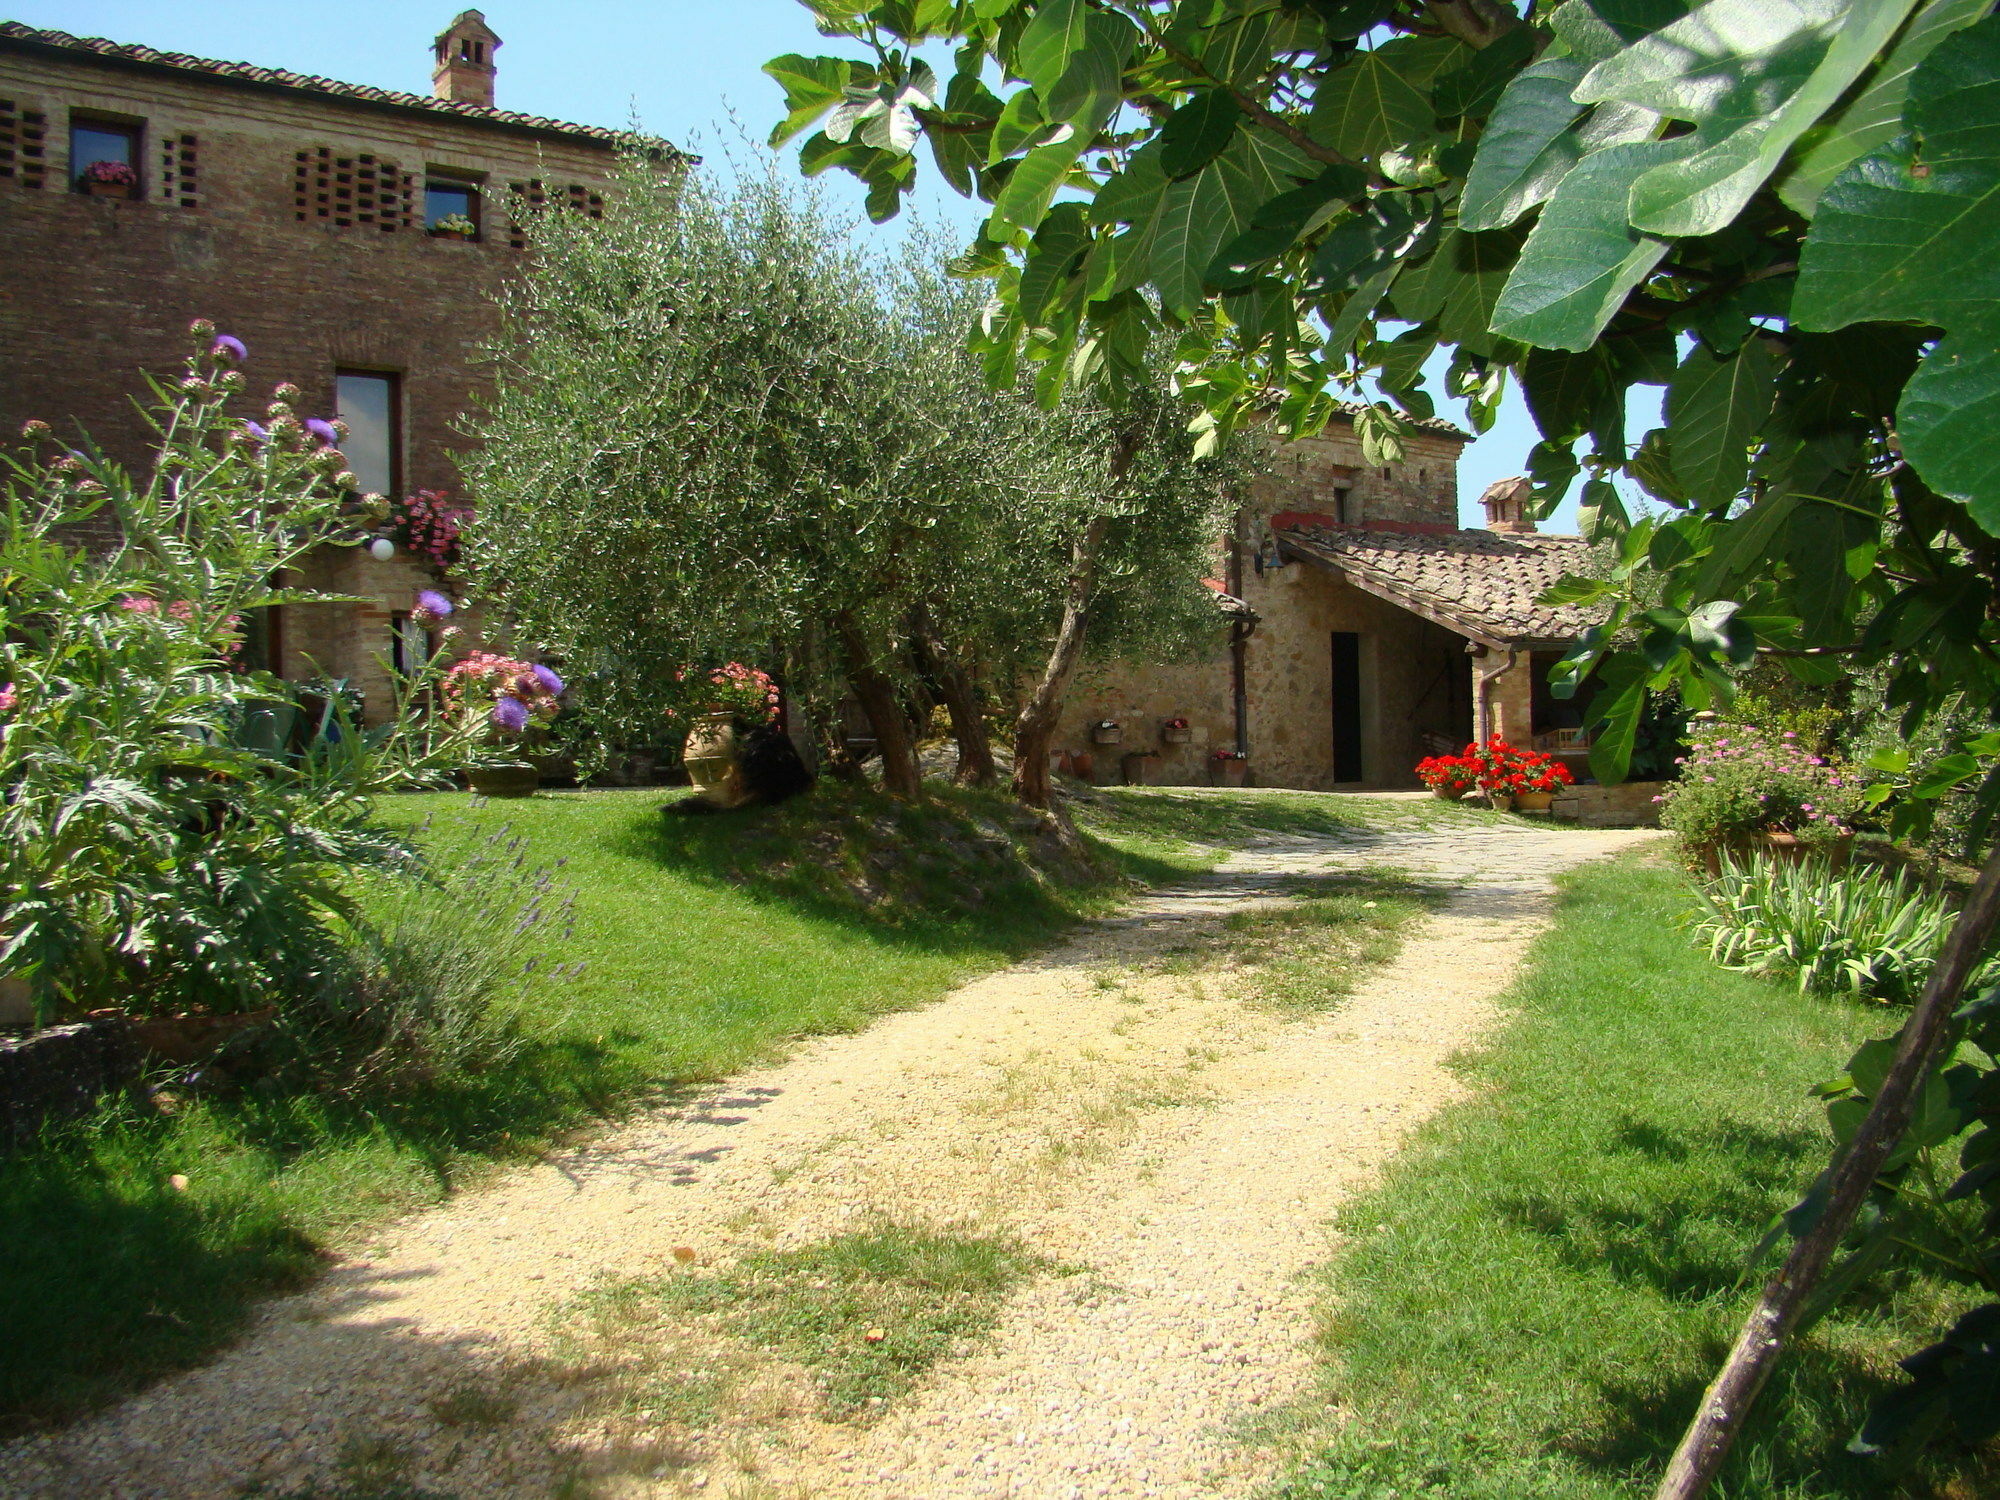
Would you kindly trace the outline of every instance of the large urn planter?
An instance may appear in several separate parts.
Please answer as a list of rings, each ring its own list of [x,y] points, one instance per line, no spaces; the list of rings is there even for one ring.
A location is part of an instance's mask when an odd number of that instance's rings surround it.
[[[1135,786],[1151,785],[1156,781],[1157,758],[1154,752],[1139,751],[1125,754],[1121,758],[1121,769],[1124,784]]]
[[[1812,858],[1824,858],[1833,871],[1845,870],[1851,860],[1855,835],[1848,833],[1830,841],[1806,841],[1789,832],[1771,831],[1734,837],[1721,843],[1705,845],[1700,851],[1700,863],[1711,879],[1721,874],[1721,857],[1725,851],[1740,859],[1761,852],[1774,859],[1799,865]]]
[[[733,714],[726,712],[713,712],[700,716],[689,730],[683,752],[683,762],[694,791],[704,801],[719,808],[735,808],[749,800],[740,765],[740,750]]]
[[[1249,762],[1243,758],[1224,758],[1210,761],[1210,779],[1212,785],[1220,787],[1243,787],[1246,783]]]
[[[491,798],[516,798],[531,796],[539,787],[541,774],[539,768],[533,765],[481,767],[467,772],[468,785],[473,792]]]

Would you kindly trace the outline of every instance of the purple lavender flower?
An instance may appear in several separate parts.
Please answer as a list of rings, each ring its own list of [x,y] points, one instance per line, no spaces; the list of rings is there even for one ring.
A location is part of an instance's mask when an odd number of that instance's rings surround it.
[[[339,440],[338,435],[331,423],[319,418],[305,419],[304,425],[306,432],[320,439],[325,445],[336,446]]]
[[[518,732],[526,728],[530,717],[528,707],[519,699],[510,695],[498,697],[490,714],[491,722],[503,730]]]
[[[269,437],[269,430],[255,421],[244,420],[242,424],[243,431],[253,438],[259,441],[266,441]]]
[[[238,339],[228,334],[220,334],[213,342],[211,353],[219,357],[227,356],[231,363],[240,364],[247,359],[247,347]]]
[[[565,684],[562,678],[550,668],[541,664],[535,664],[532,669],[535,676],[551,696],[560,696],[565,690]]]

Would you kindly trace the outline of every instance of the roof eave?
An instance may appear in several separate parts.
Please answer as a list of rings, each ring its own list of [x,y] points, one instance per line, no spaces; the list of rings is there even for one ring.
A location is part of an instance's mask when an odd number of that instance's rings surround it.
[[[186,68],[169,63],[104,53],[0,33],[0,52],[12,51],[57,61],[82,64],[293,98],[304,96],[324,104],[429,121],[449,120],[470,127],[613,152],[626,145],[660,149],[679,161],[691,159],[663,139],[622,132],[610,138],[586,129],[568,130],[557,126],[471,115],[452,110],[338,93],[300,85]]]

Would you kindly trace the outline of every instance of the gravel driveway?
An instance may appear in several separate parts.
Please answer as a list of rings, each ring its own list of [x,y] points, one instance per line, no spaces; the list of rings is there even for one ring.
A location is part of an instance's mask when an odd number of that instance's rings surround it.
[[[1308,1391],[1312,1368],[1308,1297],[1298,1274],[1328,1255],[1327,1219],[1422,1119],[1461,1091],[1445,1060],[1479,1035],[1549,905],[1552,874],[1655,835],[1498,826],[1265,840],[1181,888],[1157,891],[1046,954],[853,1035],[803,1042],[786,1063],[737,1078],[688,1107],[651,1113],[399,1225],[305,1293],[271,1302],[245,1340],[214,1361],[72,1429],[0,1448],[0,1496],[439,1495],[1014,1497],[1249,1495],[1276,1471],[1282,1449],[1238,1436]],[[564,1305],[605,1279],[657,1273],[686,1258],[723,1263],[746,1246],[803,1244],[883,1217],[973,1232],[1003,1232],[1080,1273],[1040,1278],[1012,1295],[993,1339],[945,1364],[872,1425],[827,1422],[777,1384],[670,1441],[604,1401],[605,1375],[556,1338]],[[1285,876],[1384,866],[1464,884],[1337,1012],[1300,1018],[1245,1003],[1243,977],[1224,962],[1143,963],[1272,895]]]

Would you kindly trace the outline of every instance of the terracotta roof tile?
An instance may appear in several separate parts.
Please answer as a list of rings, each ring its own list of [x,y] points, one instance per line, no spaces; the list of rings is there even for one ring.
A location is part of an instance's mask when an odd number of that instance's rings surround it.
[[[219,82],[248,84],[257,87],[290,89],[340,100],[453,116],[472,122],[573,138],[608,146],[631,144],[665,144],[627,131],[564,122],[538,116],[250,65],[156,50],[142,45],[117,43],[103,38],[79,37],[60,31],[33,28],[10,21],[0,23],[0,47],[11,43],[30,47],[85,54],[119,63],[194,73]]]
[[[1286,551],[1335,570],[1368,589],[1471,636],[1514,648],[1567,643],[1598,618],[1598,612],[1572,607],[1548,608],[1534,601],[1560,578],[1581,569],[1592,547],[1577,536],[1406,526],[1390,523],[1347,525],[1317,514],[1286,513],[1273,517],[1272,525]]]

